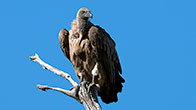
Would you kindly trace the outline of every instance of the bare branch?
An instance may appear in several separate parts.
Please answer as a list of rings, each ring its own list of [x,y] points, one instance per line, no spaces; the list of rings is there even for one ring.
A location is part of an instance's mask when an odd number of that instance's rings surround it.
[[[56,74],[61,76],[68,80],[73,86],[71,89],[72,90],[66,90],[59,88],[52,87],[44,85],[37,85],[37,89],[38,88],[43,91],[50,90],[48,89],[58,91],[75,99],[83,105],[86,109],[87,110],[100,110],[102,109],[99,103],[98,102],[96,91],[96,89],[93,85],[95,84],[87,83],[85,80],[81,82],[78,84],[73,80],[69,74],[59,70],[46,63],[41,60],[37,54],[34,55],[36,56],[31,56],[30,59],[35,62],[39,63],[43,68],[51,71]],[[94,73],[92,74],[96,76],[96,73]],[[96,69],[95,71],[92,72],[96,72]]]
[[[78,86],[78,85],[72,78],[69,74],[57,69],[46,63],[39,58],[38,54],[35,54],[35,56],[30,56],[30,59],[35,62],[40,63],[38,64],[42,65],[43,68],[51,71],[56,74],[61,76],[68,80],[74,87]]]
[[[72,88],[72,90],[66,90],[59,88],[52,87],[44,85],[37,85],[37,88],[43,91],[50,90],[48,89],[53,90],[54,90],[62,93],[71,97],[75,99],[79,102],[80,102],[80,101],[77,96],[78,95],[76,95],[78,91],[78,87]]]

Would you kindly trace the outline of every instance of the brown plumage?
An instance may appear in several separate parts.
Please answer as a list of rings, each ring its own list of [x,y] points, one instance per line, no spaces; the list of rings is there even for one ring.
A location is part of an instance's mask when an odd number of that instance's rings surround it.
[[[78,11],[77,15],[77,19],[72,22],[72,27],[69,31],[69,33],[66,29],[62,29],[59,34],[59,42],[62,50],[64,54],[71,62],[79,79],[83,78],[89,83],[93,82],[92,81],[93,77],[95,78],[94,82],[99,85],[97,91],[103,102],[108,103],[113,102],[117,102],[118,98],[117,97],[117,93],[122,91],[122,85],[125,81],[121,76],[120,74],[122,73],[121,66],[119,60],[118,55],[115,48],[115,43],[107,32],[102,28],[98,26],[93,25],[88,19],[93,17],[90,11],[86,8],[82,8]],[[95,70],[97,74],[96,76],[91,73]]]

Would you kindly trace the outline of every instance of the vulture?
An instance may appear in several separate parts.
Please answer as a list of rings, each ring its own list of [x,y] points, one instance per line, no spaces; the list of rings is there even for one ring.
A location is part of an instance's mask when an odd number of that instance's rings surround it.
[[[86,8],[81,8],[77,13],[76,19],[72,22],[71,30],[67,31],[66,29],[62,29],[59,33],[59,37],[58,37],[60,45],[61,48],[64,54],[69,60],[72,64],[75,70],[75,72],[80,81],[83,79],[84,80],[88,83],[94,82],[94,84],[98,85],[96,88],[98,96],[100,96],[103,102],[107,103],[116,102],[118,101],[117,93],[122,91],[123,83],[126,81],[121,77],[122,71],[120,63],[117,52],[115,48],[115,42],[110,36],[102,27],[92,24],[88,19],[93,17],[92,13]]]

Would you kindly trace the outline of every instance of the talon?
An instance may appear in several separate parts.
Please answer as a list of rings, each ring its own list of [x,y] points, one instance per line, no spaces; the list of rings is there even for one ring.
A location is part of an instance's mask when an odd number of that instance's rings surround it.
[[[96,87],[96,84],[95,83],[91,83],[90,85],[89,83],[88,92],[90,92],[93,87]]]

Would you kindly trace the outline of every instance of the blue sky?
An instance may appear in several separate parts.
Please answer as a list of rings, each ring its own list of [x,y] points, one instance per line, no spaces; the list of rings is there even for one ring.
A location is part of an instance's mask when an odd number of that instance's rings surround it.
[[[123,92],[119,94],[119,101],[108,105],[100,102],[104,110],[120,110],[118,109],[131,110],[196,110],[196,13],[195,0],[119,0],[121,1],[107,0],[91,1],[73,0],[65,1],[67,0],[46,1],[36,0],[32,1],[20,0],[8,0],[6,1],[0,1],[0,48],[1,52],[0,56],[1,60],[0,95],[0,110],[50,110],[81,109],[83,106],[73,99],[58,92],[53,91],[43,92],[36,88],[36,84],[42,84],[69,89],[71,86],[69,82],[51,72],[44,70],[37,64],[29,60],[29,56],[34,55],[34,53],[38,53],[42,59],[55,67],[71,74],[75,80],[77,80],[72,65],[64,56],[59,46],[57,36],[59,31],[63,28],[70,29],[70,25],[76,15],[77,10],[82,7],[86,7],[90,9],[94,16],[91,21],[95,24],[102,26],[111,36],[117,44],[116,48],[118,52],[123,70],[123,76],[127,82],[124,85]]]

